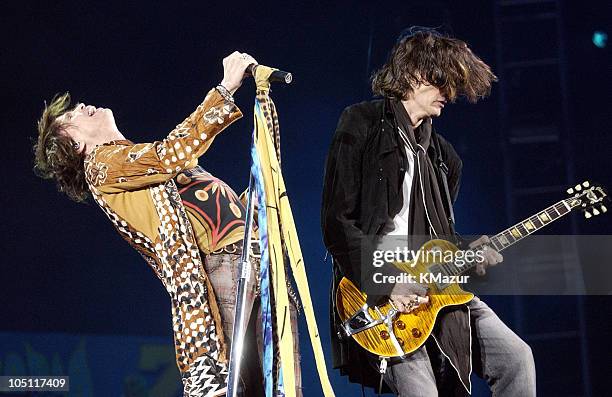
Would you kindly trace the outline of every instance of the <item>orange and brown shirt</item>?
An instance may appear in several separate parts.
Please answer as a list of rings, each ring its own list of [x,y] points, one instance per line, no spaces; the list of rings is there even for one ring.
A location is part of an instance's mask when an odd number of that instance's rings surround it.
[[[218,133],[243,115],[233,102],[224,98],[217,90],[213,89],[191,115],[180,124],[162,141],[138,144],[127,141],[114,141],[95,148],[85,159],[86,178],[93,198],[106,214],[119,232],[147,261],[163,284],[171,298],[174,336],[177,362],[185,387],[194,396],[214,394],[225,388],[227,372],[226,352],[219,312],[212,289],[204,271],[200,250],[207,252],[220,247],[203,231],[197,236],[193,229],[190,212],[186,209],[174,179],[182,172],[197,165],[197,159],[207,150]],[[228,244],[239,239],[241,233],[234,232],[231,237],[220,244]]]
[[[246,210],[245,205],[242,200],[246,200],[246,191],[241,198],[236,193],[228,184],[198,166],[180,173],[175,180],[182,200],[200,250],[206,254],[216,251],[228,245],[242,240],[244,236],[244,230]]]

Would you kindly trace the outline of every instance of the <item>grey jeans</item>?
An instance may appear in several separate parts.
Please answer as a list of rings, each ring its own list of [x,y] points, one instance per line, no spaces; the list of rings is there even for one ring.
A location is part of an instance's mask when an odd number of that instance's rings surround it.
[[[262,395],[262,370],[259,364],[263,350],[261,318],[259,307],[259,300],[256,293],[256,271],[259,259],[252,258],[251,262],[253,266],[247,292],[247,302],[246,313],[248,324],[245,337],[245,351],[243,355],[243,363],[241,370],[243,384],[241,388],[242,395],[252,397]],[[206,256],[204,262],[205,270],[214,290],[221,316],[226,342],[231,346],[237,291],[237,282],[239,278],[241,267],[239,254],[220,253]],[[296,396],[302,397],[299,343],[297,313],[295,306],[290,303],[290,318],[294,342],[294,351],[296,390]],[[257,349],[248,349],[254,345],[258,346]]]
[[[473,340],[472,358],[474,371],[481,377],[486,380],[494,397],[529,397],[536,396],[536,377],[534,360],[530,347],[505,325],[487,304],[476,297],[468,304],[470,311]],[[412,355],[398,363],[389,367],[384,377],[385,381],[395,394],[402,397],[434,397],[439,395],[439,391],[436,385],[436,380],[426,346],[423,346]],[[456,389],[462,395],[467,394],[465,390]],[[453,371],[452,367],[447,369]]]

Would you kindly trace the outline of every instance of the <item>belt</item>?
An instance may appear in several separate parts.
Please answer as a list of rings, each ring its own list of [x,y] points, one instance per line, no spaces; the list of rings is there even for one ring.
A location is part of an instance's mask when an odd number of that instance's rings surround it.
[[[238,241],[238,242],[229,244],[217,250],[211,252],[209,255],[229,254],[242,255],[243,241]],[[289,277],[287,277],[287,290],[290,299],[293,303],[299,315],[301,308],[301,304],[291,282]],[[259,241],[255,240],[251,240],[251,255],[256,258],[260,258],[261,256],[259,244]],[[256,272],[256,292],[259,296],[260,279],[259,268],[259,261],[257,261]]]
[[[232,254],[241,255],[243,250],[243,241],[239,241],[234,243],[229,244],[217,250],[210,252],[210,255],[223,254]],[[250,251],[252,256],[259,258],[260,256],[260,252],[259,241],[255,240],[251,240],[250,245]]]

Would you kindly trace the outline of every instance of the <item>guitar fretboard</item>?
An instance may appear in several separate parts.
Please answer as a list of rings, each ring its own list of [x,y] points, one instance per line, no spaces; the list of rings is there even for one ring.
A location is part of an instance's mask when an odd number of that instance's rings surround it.
[[[501,251],[517,242],[527,236],[533,233],[570,212],[571,208],[563,199],[553,205],[538,213],[516,224],[496,235],[490,238],[490,245],[498,251]]]
[[[492,247],[499,252],[509,247],[527,236],[532,234],[556,220],[569,213],[572,208],[566,199],[558,202],[538,213],[510,227],[490,238],[490,242],[473,248],[474,251],[482,249],[486,246]],[[472,261],[460,267],[452,264],[443,265],[443,269],[450,275],[458,275],[467,271],[476,266],[476,262]]]

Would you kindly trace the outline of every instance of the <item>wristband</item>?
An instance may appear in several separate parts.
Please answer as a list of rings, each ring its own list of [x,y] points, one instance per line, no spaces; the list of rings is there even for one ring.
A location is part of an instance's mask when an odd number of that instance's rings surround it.
[[[229,90],[221,84],[220,84],[215,87],[215,88],[224,98],[227,101],[234,103],[234,99],[232,95]]]

